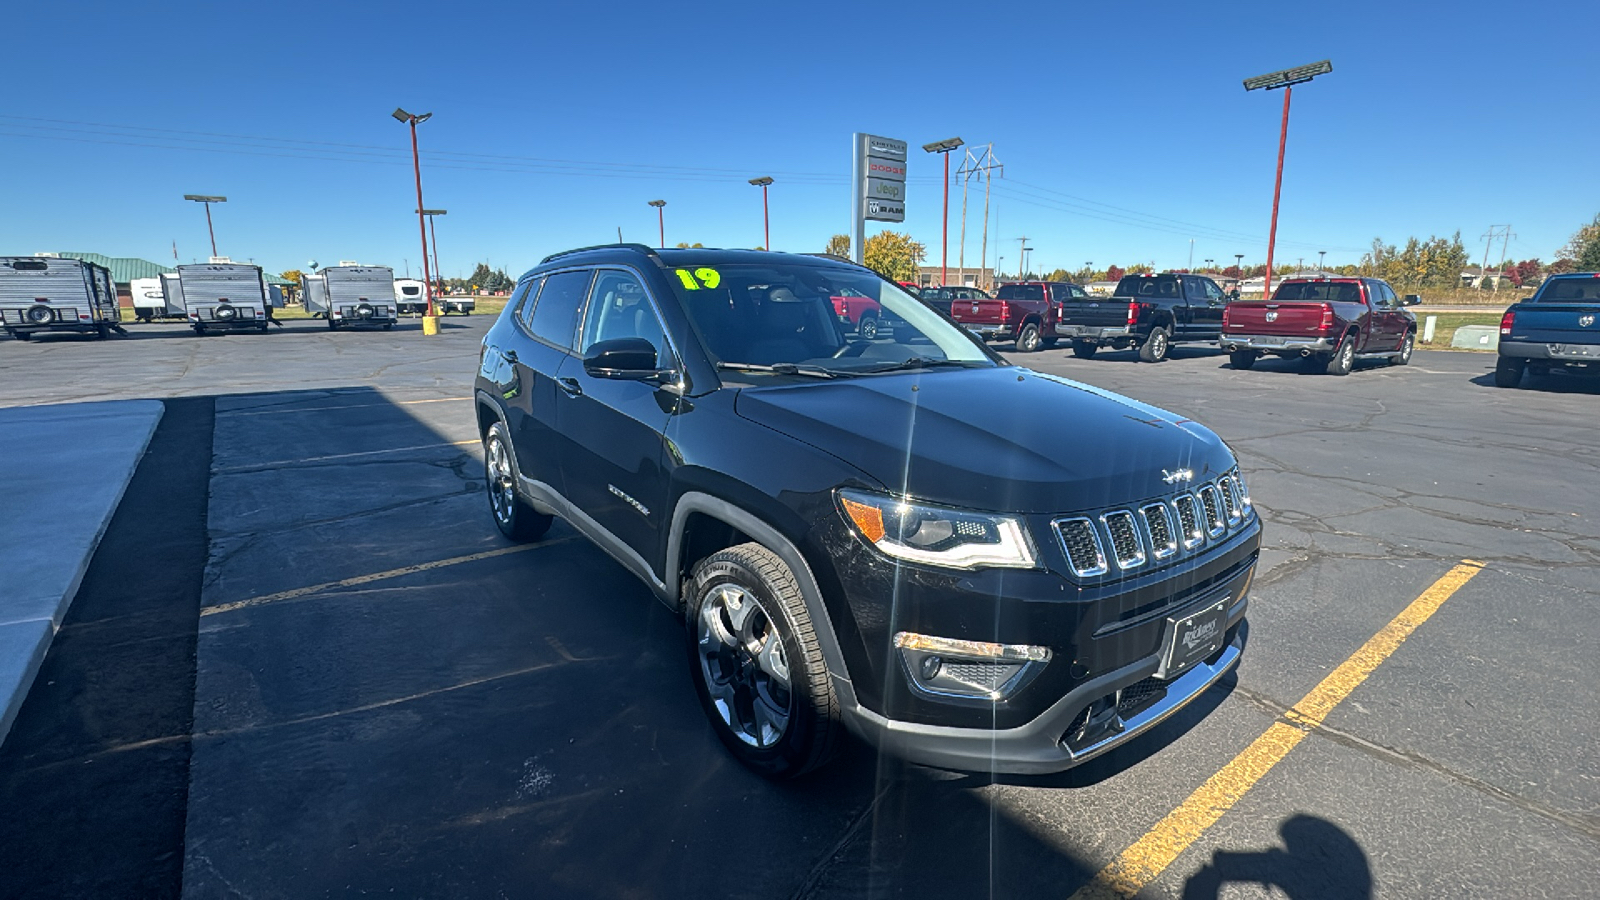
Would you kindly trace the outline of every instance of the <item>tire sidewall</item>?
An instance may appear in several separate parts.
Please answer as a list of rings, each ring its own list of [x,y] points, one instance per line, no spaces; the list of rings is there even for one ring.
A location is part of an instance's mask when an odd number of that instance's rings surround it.
[[[1036,352],[1039,348],[1041,339],[1039,329],[1036,324],[1030,322],[1024,324],[1019,331],[1015,342],[1018,352]]]
[[[769,777],[784,777],[803,766],[815,723],[806,713],[809,699],[799,687],[806,682],[801,667],[809,665],[796,640],[796,628],[771,586],[756,573],[735,560],[723,558],[719,554],[709,558],[696,569],[691,579],[686,612],[686,643],[691,675],[701,706],[712,729],[732,754],[747,766]],[[711,591],[719,585],[736,584],[750,593],[771,625],[777,628],[790,671],[790,705],[788,725],[782,738],[770,748],[760,748],[744,743],[722,719],[710,696],[698,646],[701,613]]]

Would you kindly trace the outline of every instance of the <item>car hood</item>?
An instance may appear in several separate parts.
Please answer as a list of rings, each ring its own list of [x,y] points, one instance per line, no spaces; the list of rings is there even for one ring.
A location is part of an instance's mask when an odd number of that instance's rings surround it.
[[[1130,503],[1177,492],[1184,482],[1167,483],[1167,474],[1190,469],[1194,485],[1231,469],[1235,460],[1226,446],[1210,429],[1169,412],[1074,381],[1021,368],[942,370],[746,388],[739,393],[734,406],[740,416],[812,445],[856,466],[892,491],[923,500],[968,508],[1027,513],[1061,513]]]

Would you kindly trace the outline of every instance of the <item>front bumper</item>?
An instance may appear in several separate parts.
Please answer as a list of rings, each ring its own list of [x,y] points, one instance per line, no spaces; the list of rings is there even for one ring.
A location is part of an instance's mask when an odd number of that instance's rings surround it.
[[[845,721],[852,731],[878,748],[913,763],[951,769],[1002,774],[1047,774],[1066,770],[1136,739],[1199,697],[1237,664],[1248,638],[1247,598],[1241,596],[1230,610],[1226,643],[1217,653],[1166,682],[1155,678],[1161,654],[1152,655],[1079,686],[1028,723],[1008,729],[963,728],[891,720],[858,706]],[[1097,705],[1106,711],[1091,722],[1088,712]]]
[[[1055,327],[1055,333],[1059,336],[1072,338],[1078,340],[1109,341],[1127,341],[1132,339],[1134,335],[1127,326],[1096,326],[1067,324],[1058,322]]]
[[[1271,335],[1225,335],[1218,341],[1218,346],[1225,351],[1251,350],[1274,353],[1285,352],[1308,352],[1331,353],[1337,348],[1337,341],[1328,337],[1306,338]]]

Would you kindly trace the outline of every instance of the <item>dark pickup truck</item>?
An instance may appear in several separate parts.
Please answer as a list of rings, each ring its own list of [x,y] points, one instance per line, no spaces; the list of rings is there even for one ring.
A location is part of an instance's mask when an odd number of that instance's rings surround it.
[[[1301,357],[1330,375],[1348,375],[1358,358],[1385,358],[1395,365],[1407,365],[1413,352],[1417,325],[1415,317],[1406,307],[1422,302],[1417,294],[1400,298],[1382,279],[1350,277],[1346,278],[1285,279],[1267,301],[1234,301],[1225,306],[1220,347],[1229,353],[1235,369],[1249,369],[1264,353],[1286,358]]]
[[[1524,299],[1506,311],[1501,320],[1495,383],[1501,387],[1518,387],[1525,373],[1540,375],[1559,370],[1575,374],[1600,375],[1600,273],[1576,273],[1552,276],[1545,280],[1533,297]]]
[[[1137,346],[1140,360],[1154,363],[1165,359],[1173,342],[1215,342],[1220,335],[1222,312],[1226,301],[1222,290],[1209,278],[1192,274],[1165,273],[1124,276],[1109,299],[1088,297],[1063,308],[1055,329],[1055,336],[1071,340],[1075,356],[1091,358],[1102,345],[1121,350]]]
[[[1017,352],[1034,352],[1043,347],[1052,347],[1057,343],[1058,321],[1064,308],[1089,300],[1089,296],[1081,286],[1065,282],[1019,282],[1000,285],[993,298],[979,297],[951,301],[949,316],[983,341],[1014,341]]]

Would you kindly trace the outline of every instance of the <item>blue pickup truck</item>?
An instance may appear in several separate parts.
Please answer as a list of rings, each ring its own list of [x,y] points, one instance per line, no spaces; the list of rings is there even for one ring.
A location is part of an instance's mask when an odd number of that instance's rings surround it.
[[[1559,370],[1574,374],[1600,375],[1600,273],[1575,273],[1552,276],[1546,279],[1533,297],[1522,300],[1504,313],[1501,323],[1495,384],[1500,387],[1519,387],[1526,373],[1540,375]]]

